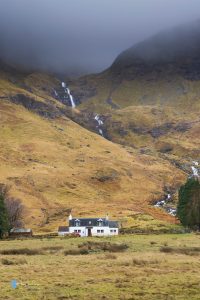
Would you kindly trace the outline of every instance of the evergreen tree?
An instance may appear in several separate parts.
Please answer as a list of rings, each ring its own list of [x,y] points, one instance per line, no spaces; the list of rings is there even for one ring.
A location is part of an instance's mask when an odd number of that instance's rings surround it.
[[[177,210],[177,216],[179,217],[180,221],[183,225],[193,229],[197,229],[198,228],[200,232],[200,183],[198,179],[193,177],[189,179],[188,179],[185,185],[181,186],[180,190],[179,191],[179,200]]]
[[[0,239],[7,233],[9,228],[8,219],[7,209],[6,209],[4,193],[2,192],[0,192]]]

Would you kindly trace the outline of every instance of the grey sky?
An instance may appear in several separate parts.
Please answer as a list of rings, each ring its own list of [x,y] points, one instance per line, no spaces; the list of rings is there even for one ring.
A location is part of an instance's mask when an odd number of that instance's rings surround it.
[[[0,56],[18,63],[28,64],[33,67],[40,67],[54,71],[70,73],[79,71],[92,72],[97,72],[102,70],[110,65],[119,53],[132,45],[163,29],[200,18],[200,0],[0,0]]]

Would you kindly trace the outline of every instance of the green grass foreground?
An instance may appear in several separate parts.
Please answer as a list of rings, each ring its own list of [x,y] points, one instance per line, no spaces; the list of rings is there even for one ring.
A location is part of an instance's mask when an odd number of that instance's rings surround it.
[[[178,299],[187,300],[200,299],[200,235],[191,234],[168,235],[127,235],[109,238],[74,238],[68,239],[64,238],[20,240],[0,241],[0,299],[41,300],[39,299],[52,300],[57,299],[61,300],[68,299],[110,299],[121,299],[166,300]],[[12,289],[10,283],[14,278],[20,283],[16,290]]]

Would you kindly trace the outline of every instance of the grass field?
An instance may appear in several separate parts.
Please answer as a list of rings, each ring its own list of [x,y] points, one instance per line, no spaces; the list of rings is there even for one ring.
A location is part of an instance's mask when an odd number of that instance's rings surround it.
[[[0,271],[1,277],[0,284],[1,292],[0,299],[29,299],[33,300],[46,299],[134,299],[156,300],[161,299],[199,299],[200,283],[200,235],[189,234],[172,235],[127,235],[109,238],[73,238],[69,239],[63,238],[22,240],[0,241]],[[10,283],[15,278],[19,283],[18,289],[12,289]],[[127,245],[128,249],[123,250],[115,244]],[[107,244],[113,246],[104,251],[102,245]],[[89,253],[84,255],[79,253],[87,253],[86,248],[89,249]]]

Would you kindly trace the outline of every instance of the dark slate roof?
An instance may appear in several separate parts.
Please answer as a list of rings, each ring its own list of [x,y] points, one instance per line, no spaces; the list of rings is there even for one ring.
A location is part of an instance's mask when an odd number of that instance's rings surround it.
[[[90,227],[99,226],[99,221],[102,221],[102,226],[105,227],[107,226],[111,228],[118,228],[118,222],[116,221],[110,221],[105,218],[74,218],[71,220],[69,220],[69,225],[70,227],[74,227],[76,226],[76,222],[80,221],[80,227]]]
[[[109,227],[112,228],[118,228],[119,226],[118,222],[116,221],[109,221]]]
[[[69,232],[69,227],[67,226],[59,226],[58,231],[59,232]]]

